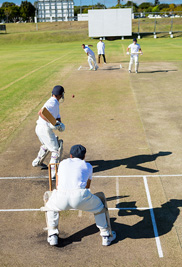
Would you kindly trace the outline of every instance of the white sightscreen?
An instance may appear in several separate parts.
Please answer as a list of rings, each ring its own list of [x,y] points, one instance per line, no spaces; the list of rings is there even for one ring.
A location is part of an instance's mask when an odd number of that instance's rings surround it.
[[[89,37],[99,37],[120,36],[131,36],[132,34],[132,25],[131,8],[125,8],[121,9],[112,9],[92,10],[88,10],[89,21],[88,26],[89,24]]]

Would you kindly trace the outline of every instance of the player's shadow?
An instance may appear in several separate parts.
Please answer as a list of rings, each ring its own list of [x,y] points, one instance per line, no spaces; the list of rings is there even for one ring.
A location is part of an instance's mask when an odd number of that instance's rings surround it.
[[[164,72],[165,73],[170,72],[174,72],[178,70],[156,70],[154,71],[141,71],[138,73],[159,73]]]
[[[125,224],[116,222],[116,218],[111,218],[111,222],[112,230],[116,231],[117,235],[116,240],[112,243],[116,243],[123,240],[127,238],[135,239],[150,238],[155,238],[150,211],[151,210],[137,210],[136,201],[132,202],[122,202],[116,205],[117,208],[128,208],[128,210],[119,210],[118,215],[123,217],[130,216],[136,216],[135,221],[138,221],[132,225]],[[153,209],[155,217],[156,225],[157,223],[158,236],[164,235],[171,231],[180,213],[179,207],[182,207],[182,199],[172,199],[159,207]],[[81,230],[66,238],[59,238],[59,242],[58,247],[64,247],[71,244],[75,242],[79,242],[87,236],[93,235],[99,231],[95,224],[93,224]],[[134,221],[134,219],[131,220]]]
[[[89,161],[89,162],[93,167],[93,171],[94,173],[103,171],[111,169],[118,167],[122,165],[126,165],[126,168],[132,169],[136,169],[138,170],[147,172],[152,173],[158,172],[159,170],[152,169],[147,167],[144,167],[139,164],[155,161],[157,157],[166,156],[172,154],[172,152],[160,152],[152,155],[148,154],[139,155],[130,157],[129,158],[112,160],[101,160]]]
[[[115,241],[120,241],[126,238],[138,239],[143,238],[155,238],[150,211],[151,210],[139,210],[135,209],[133,210],[119,210],[118,215],[123,217],[130,216],[136,216],[137,222],[132,225],[120,224],[115,222],[111,220],[113,226],[113,230],[117,231],[117,240]],[[173,227],[176,220],[180,213],[179,207],[182,207],[182,199],[171,199],[171,200],[161,205],[161,207],[153,208],[156,223],[158,232],[158,236],[164,235],[171,231]],[[136,208],[136,202],[124,202],[117,205],[118,208]]]

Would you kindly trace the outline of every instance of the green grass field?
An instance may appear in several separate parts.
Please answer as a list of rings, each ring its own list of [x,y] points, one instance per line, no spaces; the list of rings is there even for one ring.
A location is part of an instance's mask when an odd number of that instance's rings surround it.
[[[0,87],[1,93],[1,114],[0,118],[1,130],[1,150],[6,142],[25,119],[41,105],[48,96],[51,88],[56,84],[63,84],[65,78],[72,70],[72,68],[78,68],[82,63],[86,61],[86,56],[81,47],[81,43],[89,43],[94,45],[93,49],[96,53],[96,44],[99,40],[87,38],[87,30],[84,23],[75,22],[59,26],[59,31],[50,31],[50,25],[45,24],[44,28],[39,32],[31,32],[32,24],[14,24],[7,27],[17,27],[17,33],[12,33],[5,35],[1,34],[0,45],[1,63],[0,67],[1,79]],[[141,45],[144,55],[141,59],[141,62],[180,61],[182,56],[181,46],[182,42],[181,38],[170,39],[170,38],[149,39],[145,38],[138,41]],[[125,40],[105,41],[107,57],[109,62],[126,62],[130,59],[125,55],[126,47],[131,43],[130,39]],[[67,25],[67,29],[63,30],[62,27]],[[20,32],[21,26],[24,33]]]
[[[124,40],[105,41],[107,65],[100,63],[98,71],[88,71],[87,56],[81,47],[81,43],[92,44],[95,53],[98,40],[87,38],[87,29],[82,23],[58,25],[42,24],[43,29],[37,32],[32,29],[33,24],[11,25],[12,29],[8,34],[0,34],[0,49],[1,61],[0,68],[1,134],[0,155],[1,167],[0,188],[1,216],[0,227],[1,231],[0,260],[2,266],[52,266],[77,267],[88,266],[125,267],[180,266],[182,259],[181,249],[182,239],[182,223],[181,160],[182,156],[181,121],[182,103],[181,98],[182,68],[182,38],[143,38],[139,40],[144,54],[140,58],[139,74],[128,73],[128,64],[129,58],[126,54],[127,47],[132,41],[132,37]],[[51,94],[52,89],[57,83],[65,87],[65,102],[60,105],[60,114],[67,129],[62,133],[56,133],[64,142],[63,158],[68,158],[71,145],[81,143],[87,147],[87,159],[93,166],[93,181],[91,187],[92,192],[104,191],[107,198],[112,227],[117,233],[117,241],[107,248],[102,246],[100,237],[95,226],[93,215],[84,212],[74,211],[60,212],[60,247],[51,248],[46,241],[45,222],[45,215],[38,210],[43,204],[42,195],[49,189],[48,171],[32,167],[32,160],[36,157],[40,144],[35,132],[37,113]],[[160,256],[156,242],[157,236],[160,240],[164,258]],[[158,236],[152,223],[152,210],[154,213],[158,231]],[[49,154],[44,163],[49,164]],[[61,29],[50,29],[54,26]],[[66,25],[66,30],[60,27]],[[84,67],[78,71],[79,66]],[[149,191],[151,198],[150,205]]]

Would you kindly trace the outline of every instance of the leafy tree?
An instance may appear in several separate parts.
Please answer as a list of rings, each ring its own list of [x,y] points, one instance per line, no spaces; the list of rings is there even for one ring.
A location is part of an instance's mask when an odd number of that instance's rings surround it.
[[[1,7],[0,10],[0,21],[3,20],[5,20],[5,17],[4,8]]]
[[[144,2],[138,6],[140,9],[146,9],[152,6],[152,4],[147,2]]]
[[[2,4],[2,8],[7,8],[12,6],[16,6],[17,5],[12,2],[5,2]]]
[[[169,4],[160,4],[159,7],[160,11],[161,10],[164,8],[169,8]]]
[[[170,11],[174,11],[174,10],[176,6],[175,4],[170,4],[169,7]]]
[[[156,6],[152,8],[152,12],[160,12],[159,6]]]
[[[34,18],[35,14],[35,8],[30,2],[26,1],[22,1],[20,7],[20,14],[23,20],[25,21],[29,21],[29,20]]]
[[[155,0],[154,5],[154,6],[158,6],[160,4],[159,0]]]

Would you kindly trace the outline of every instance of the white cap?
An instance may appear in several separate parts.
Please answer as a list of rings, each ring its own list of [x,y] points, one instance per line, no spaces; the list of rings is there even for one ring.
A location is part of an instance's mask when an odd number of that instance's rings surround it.
[[[102,38],[99,39],[102,40]]]

